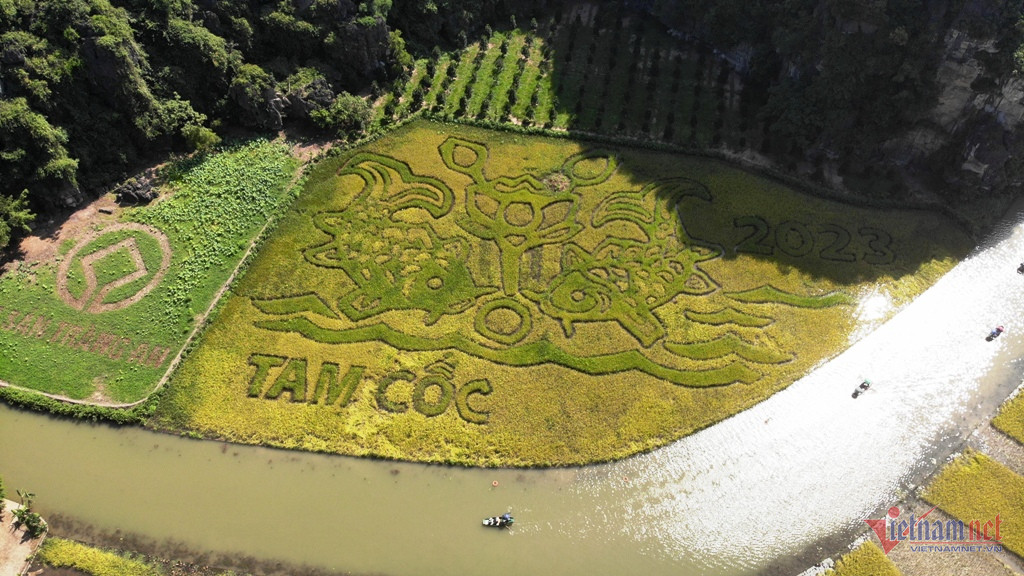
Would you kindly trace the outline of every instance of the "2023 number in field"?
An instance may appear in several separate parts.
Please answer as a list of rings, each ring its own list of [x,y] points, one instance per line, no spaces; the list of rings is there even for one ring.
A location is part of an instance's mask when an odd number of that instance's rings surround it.
[[[892,237],[883,230],[871,227],[860,227],[855,235],[843,227],[833,224],[826,224],[810,226],[793,220],[788,220],[774,226],[759,216],[741,216],[734,219],[734,228],[750,230],[734,247],[735,251],[769,256],[775,254],[776,249],[789,257],[803,257],[815,253],[822,259],[839,262],[854,262],[859,259],[869,264],[882,265],[893,262],[894,254],[891,249]]]

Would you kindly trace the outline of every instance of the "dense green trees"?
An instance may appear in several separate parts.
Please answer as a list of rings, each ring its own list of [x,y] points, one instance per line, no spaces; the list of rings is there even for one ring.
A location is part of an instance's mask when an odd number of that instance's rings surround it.
[[[935,74],[953,7],[916,0],[785,0],[781,2],[737,0],[654,0],[652,12],[666,23],[727,53],[742,47],[750,54],[747,97],[759,108],[759,119],[765,126],[766,143],[763,151],[794,160],[811,160],[822,157],[841,158],[846,174],[859,175],[881,156],[883,144],[908,128],[935,104],[938,90]]]
[[[14,200],[27,190],[28,208],[37,213],[72,205],[171,150],[183,151],[213,146],[228,125],[275,131],[292,121],[344,136],[362,131],[369,116],[366,102],[414,68],[410,52],[423,56],[471,44],[484,33],[530,22],[544,29],[571,13],[565,0],[250,0],[241,3],[204,0],[0,0],[0,197]],[[938,89],[934,73],[944,35],[954,18],[975,37],[995,39],[995,49],[975,55],[984,68],[972,88],[980,94],[997,94],[1008,78],[1024,70],[1022,0],[1002,0],[991,5],[907,0],[622,0],[620,7],[601,3],[597,17],[614,19],[643,10],[686,37],[733,61],[744,73],[744,109],[764,133],[756,139],[762,151],[789,160],[841,159],[848,174],[867,170],[886,142],[917,120],[934,103]],[[22,230],[24,221],[6,220],[8,231]]]
[[[126,176],[142,162],[172,150],[206,148],[218,142],[218,126],[239,125],[260,129],[281,129],[285,118],[310,119],[313,111],[320,111],[313,123],[330,131],[358,129],[365,120],[348,91],[364,91],[375,81],[382,83],[401,73],[409,58],[400,34],[387,27],[390,2],[259,0],[244,3],[183,0],[0,0],[0,195],[21,211],[23,189],[31,209],[48,211],[78,203],[90,192]],[[292,103],[281,83],[303,69],[315,72],[317,82]],[[22,229],[23,220],[6,220],[7,230]]]

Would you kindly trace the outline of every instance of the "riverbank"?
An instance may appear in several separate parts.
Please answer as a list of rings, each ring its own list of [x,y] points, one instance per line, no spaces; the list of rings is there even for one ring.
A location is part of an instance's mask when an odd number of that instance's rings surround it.
[[[15,528],[14,523],[15,519],[13,511],[22,507],[18,503],[8,500],[4,500],[4,510],[0,517],[0,576],[19,576],[25,573],[28,567],[32,556],[45,537],[29,538],[23,527]]]
[[[954,517],[924,499],[923,495],[934,487],[937,478],[957,462],[963,452],[981,454],[1006,467],[1008,472],[1024,477],[1024,445],[1009,436],[995,426],[992,420],[987,420],[966,436],[959,449],[962,453],[952,456],[945,465],[936,467],[929,479],[912,491],[908,497],[896,504],[903,517],[909,518],[911,514],[919,519],[927,515],[932,522],[939,521],[944,527],[948,521],[957,521]],[[887,555],[903,576],[945,576],[951,574],[984,574],[994,576],[1008,576],[1024,573],[1024,558],[1001,546],[997,549],[975,551],[968,553],[947,552],[943,553],[924,553],[906,545],[897,545]],[[854,548],[862,541],[877,542],[876,537],[868,530],[850,546]],[[1023,384],[1000,409],[999,414],[1005,414],[1007,407],[1020,397]],[[1004,521],[1015,515],[1009,510],[1001,507],[1000,512]],[[983,478],[971,478],[970,483],[981,482]],[[976,495],[975,500],[982,497]]]

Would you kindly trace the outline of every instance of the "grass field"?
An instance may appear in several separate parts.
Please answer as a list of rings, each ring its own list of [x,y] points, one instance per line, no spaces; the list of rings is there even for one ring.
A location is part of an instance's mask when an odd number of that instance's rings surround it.
[[[988,536],[994,539],[997,516],[999,521],[999,536],[1005,548],[1020,556],[1024,556],[1024,479],[1002,464],[979,452],[969,450],[944,468],[927,488],[923,496],[929,502],[940,507],[945,512],[967,525],[977,521],[980,529],[988,525]]]
[[[931,213],[858,208],[810,197],[716,161],[448,126],[419,120],[354,152],[322,162],[311,173],[303,193],[265,245],[175,379],[152,425],[214,438],[330,452],[475,465],[564,465],[613,459],[660,446],[757,403],[845,347],[860,315],[861,294],[880,294],[891,312],[931,284],[967,252],[969,239],[944,219]]]
[[[149,396],[194,327],[196,316],[204,313],[258,231],[288,200],[284,188],[297,166],[284,145],[261,141],[225,149],[208,157],[186,161],[167,169],[163,200],[150,206],[123,209],[120,218],[99,214],[77,237],[66,240],[53,260],[26,262],[0,276],[0,379],[21,387],[75,399],[104,403],[131,403]]]

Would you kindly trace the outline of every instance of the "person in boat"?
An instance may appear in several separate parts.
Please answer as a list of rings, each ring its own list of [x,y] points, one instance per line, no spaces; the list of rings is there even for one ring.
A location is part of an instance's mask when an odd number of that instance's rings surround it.
[[[999,336],[1004,331],[1004,327],[1000,325],[993,329],[987,338],[988,341],[991,341]]]
[[[1024,274],[1024,262],[1022,262],[1018,268],[1017,270],[1018,274]]]

